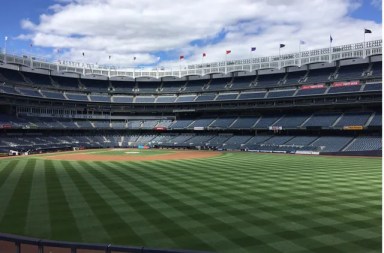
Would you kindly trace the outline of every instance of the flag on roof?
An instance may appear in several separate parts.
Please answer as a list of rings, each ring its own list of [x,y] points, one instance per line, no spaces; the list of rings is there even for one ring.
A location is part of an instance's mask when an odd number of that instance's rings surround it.
[[[330,36],[330,43],[334,42],[333,41],[333,39],[331,35]]]
[[[85,54],[86,53],[82,52],[82,56],[85,56]]]
[[[285,46],[285,44],[280,44],[280,48],[286,47]]]
[[[256,47],[251,47],[251,51],[256,51]]]
[[[226,50],[226,54],[230,54],[231,52],[231,50]]]
[[[111,59],[111,55],[109,55],[109,59]]]
[[[179,58],[180,60],[184,59],[184,56],[182,54]]]
[[[373,32],[369,29],[364,29],[364,33],[371,33]]]

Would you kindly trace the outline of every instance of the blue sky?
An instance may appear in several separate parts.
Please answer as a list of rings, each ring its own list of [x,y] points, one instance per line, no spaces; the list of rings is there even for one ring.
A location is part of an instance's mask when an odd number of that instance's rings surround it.
[[[59,0],[55,1],[41,0],[14,0],[3,1],[0,22],[4,24],[0,30],[0,35],[3,40],[0,47],[4,49],[4,37],[8,36],[7,51],[20,54],[27,53],[55,60],[60,59],[105,64],[134,65],[150,66],[176,64],[181,54],[185,56],[185,64],[206,61],[224,60],[226,50],[233,50],[228,57],[232,59],[250,57],[250,47],[258,47],[254,56],[276,55],[278,44],[283,43],[287,45],[282,53],[297,51],[299,39],[306,42],[304,49],[311,49],[327,46],[329,34],[333,36],[335,45],[362,41],[362,31],[364,27],[372,30],[373,34],[367,35],[367,39],[381,39],[382,13],[380,0],[334,0],[292,1],[274,0],[267,1],[259,0],[199,0],[193,1],[181,0],[176,4],[171,0],[142,0],[138,1],[128,0]],[[207,58],[201,59],[202,52],[207,53]]]

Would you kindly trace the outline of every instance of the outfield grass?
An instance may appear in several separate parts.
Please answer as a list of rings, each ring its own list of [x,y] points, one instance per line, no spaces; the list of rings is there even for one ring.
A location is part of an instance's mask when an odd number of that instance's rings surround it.
[[[381,252],[381,159],[299,156],[243,153],[226,153],[222,156],[206,159],[171,161],[123,162],[77,162],[44,160],[38,157],[14,159],[0,159],[0,231],[4,232],[58,240],[120,244],[136,246],[201,250],[222,252]]]

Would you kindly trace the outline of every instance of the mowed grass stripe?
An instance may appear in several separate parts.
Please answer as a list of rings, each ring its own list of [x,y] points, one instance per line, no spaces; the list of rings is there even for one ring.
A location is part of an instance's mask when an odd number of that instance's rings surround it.
[[[70,162],[64,161],[62,163],[65,170],[68,174],[89,206],[91,207],[96,217],[98,218],[106,232],[113,241],[120,242],[122,241],[127,242],[134,242],[135,245],[143,245],[144,242],[142,240],[132,229],[129,225],[125,223],[118,213],[104,200],[94,188],[94,187],[98,187],[90,184],[89,179],[85,179],[83,173],[81,173],[81,168],[75,168]]]
[[[136,196],[126,189],[118,184],[103,173],[116,175],[117,170],[104,163],[104,168],[107,168],[102,173],[97,170],[92,170],[92,167],[88,166],[88,171],[92,173],[102,183],[123,200],[127,200],[126,204],[133,208],[138,212],[143,213],[145,209],[145,215],[147,218],[147,222],[152,224],[154,226],[166,236],[168,240],[176,240],[175,246],[184,244],[180,236],[187,238],[187,241],[198,247],[202,247],[206,249],[212,249],[208,244],[196,237],[189,231],[181,227],[171,219],[170,219],[164,214],[153,208],[141,198]],[[133,178],[125,179],[127,183],[145,191],[143,187],[138,181]],[[156,234],[155,231],[148,230],[146,234]],[[150,240],[146,242],[151,244],[151,238],[146,238]],[[83,166],[87,167],[84,163]],[[152,245],[146,245],[150,247]]]
[[[2,186],[7,180],[13,169],[14,170],[16,166],[16,164],[19,162],[16,160],[11,160],[13,161],[8,161],[8,163],[4,162],[0,164],[0,190]]]
[[[102,197],[121,214],[122,219],[131,226],[134,231],[146,242],[146,245],[151,245],[158,248],[170,247],[175,244],[172,238],[167,237],[162,233],[163,227],[157,227],[148,221],[146,215],[137,210],[137,204],[133,202],[131,198],[119,190],[120,194],[117,194],[113,191],[100,183],[100,180],[91,173],[96,171],[102,173],[113,180],[115,184],[125,189],[131,193],[134,192],[130,186],[129,182],[113,176],[106,169],[105,164],[100,162],[94,163],[82,162],[80,165],[85,169],[81,170],[86,174],[87,178],[91,178],[99,186],[96,190],[99,192],[103,192]],[[155,240],[152,238],[158,238]]]
[[[0,186],[0,229],[1,227],[1,222],[3,218],[6,213],[6,210],[11,199],[13,195],[13,193],[16,187],[26,162],[25,161],[21,162],[17,160],[16,160],[9,163],[4,167],[2,171],[4,172],[3,176],[6,177],[6,181],[5,179]],[[9,228],[4,226],[1,230],[5,232],[7,232]]]
[[[60,169],[55,168],[54,163],[57,163],[57,161],[48,161],[44,161],[45,177],[45,182],[47,187],[48,205],[49,214],[51,230],[51,235],[50,239],[60,240],[75,241],[81,241],[83,240],[80,232],[75,220],[75,218],[69,206],[68,200],[66,198],[65,190],[68,190],[63,183],[59,180],[61,173]]]
[[[340,231],[338,229],[334,229],[335,233],[336,232]],[[184,180],[182,179],[184,178],[179,178],[179,180],[174,180],[177,181]],[[157,164],[157,167],[155,166],[158,172],[159,168]],[[184,175],[185,178],[189,178],[188,175]],[[331,214],[332,214],[332,212],[328,213]],[[187,184],[185,185],[189,185],[191,184]],[[300,217],[299,217],[300,219],[302,218]],[[325,214],[327,214],[326,212]],[[369,223],[368,224],[369,226]]]
[[[55,162],[55,166],[60,172],[60,176],[59,180],[64,184],[65,182],[65,193],[68,205],[73,215],[77,225],[78,229],[82,236],[82,239],[87,242],[110,242],[110,238],[104,229],[100,220],[95,216],[94,211],[87,203],[82,194],[66,171],[64,165],[59,161]]]
[[[48,206],[48,202],[47,189],[45,177],[44,161],[36,158],[36,161],[33,175],[32,176],[32,182],[30,195],[30,199],[28,209],[27,222],[25,232],[25,234],[34,234],[40,238],[50,238],[51,233],[50,220],[50,215]]]
[[[30,195],[32,182],[32,177],[35,166],[36,161],[32,159],[27,161],[23,169],[19,168],[19,170],[22,170],[20,177],[14,190],[11,198],[6,208],[5,213],[1,222],[0,227],[7,229],[8,232],[18,234],[25,234],[26,220],[27,219],[28,205],[30,199]]]
[[[154,167],[150,168],[151,164],[149,163],[142,163],[140,168],[147,168],[149,171],[145,169],[135,170],[137,174],[133,177],[128,178],[121,170],[112,170],[110,171],[123,178],[127,178],[132,184],[135,184],[150,194],[156,194],[156,197],[167,201],[165,203],[175,209],[184,213],[186,218],[188,219],[197,221],[201,226],[205,226],[226,238],[226,240],[219,244],[222,246],[216,245],[220,248],[215,248],[215,251],[221,251],[223,246],[228,250],[229,245],[224,243],[231,242],[231,245],[237,245],[232,250],[238,249],[239,251],[243,247],[264,243],[254,237],[244,233],[237,228],[226,223],[216,217],[204,212],[198,208],[173,196],[162,191],[162,186],[159,187],[158,183],[156,182],[156,178],[152,175],[148,177],[148,175],[144,176],[142,174],[146,171],[150,172]],[[217,241],[214,233],[204,235],[211,241]],[[168,180],[168,187],[175,184],[173,180]],[[141,179],[147,180],[147,178],[152,178],[152,182],[143,182]],[[122,163],[118,163],[123,168],[127,168]],[[193,191],[190,191],[191,196],[192,195],[197,193]],[[194,248],[202,250],[205,248]],[[175,191],[176,195],[177,191]]]

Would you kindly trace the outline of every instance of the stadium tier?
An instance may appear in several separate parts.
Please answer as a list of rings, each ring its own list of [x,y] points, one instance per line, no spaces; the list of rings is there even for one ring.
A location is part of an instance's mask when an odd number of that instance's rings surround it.
[[[122,72],[100,71],[97,76],[85,68],[81,74],[75,68],[67,72],[65,66],[58,66],[59,72],[52,69],[35,68],[14,62],[4,62],[0,67],[0,146],[1,150],[14,149],[37,151],[76,147],[98,148],[107,147],[151,147],[212,149],[294,153],[338,153],[349,154],[363,152],[379,153],[381,149],[381,130],[382,125],[381,98],[382,89],[381,74],[381,51],[364,58],[340,59],[333,61],[310,61],[300,66],[270,67],[258,64],[252,72],[225,67],[225,74],[219,67],[216,73],[158,77],[159,72],[137,77]]]

